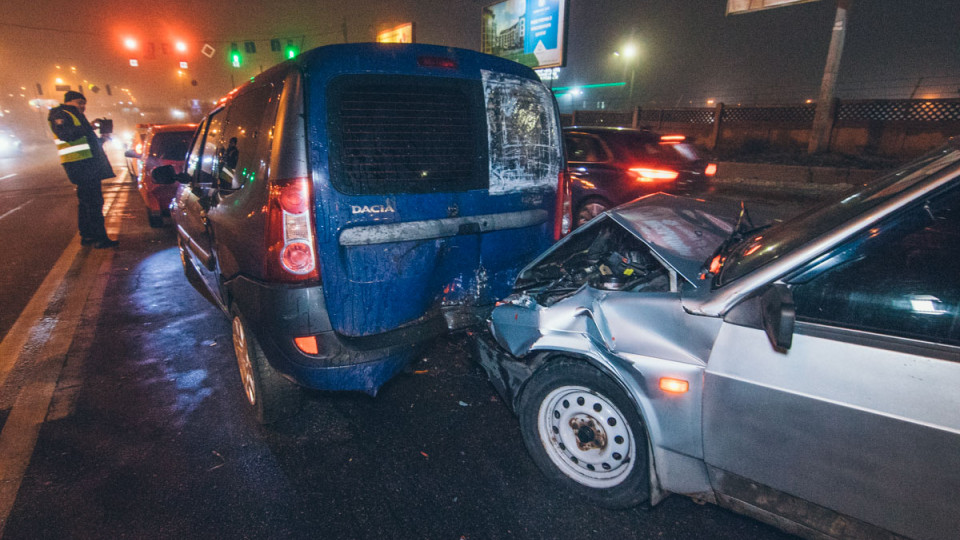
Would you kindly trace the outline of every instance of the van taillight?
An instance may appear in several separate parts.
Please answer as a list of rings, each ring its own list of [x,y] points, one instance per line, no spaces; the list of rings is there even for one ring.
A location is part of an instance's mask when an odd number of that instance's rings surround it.
[[[572,198],[570,180],[570,173],[566,170],[562,170],[558,176],[558,184],[556,198],[554,237],[555,241],[560,239],[571,231],[573,221],[572,210]]]
[[[422,67],[450,69],[457,69],[458,67],[456,60],[444,57],[426,56],[420,56],[418,59],[418,65]]]
[[[313,200],[309,177],[275,181],[271,186],[268,205],[266,276],[270,281],[289,282],[299,282],[319,278],[313,226]]]

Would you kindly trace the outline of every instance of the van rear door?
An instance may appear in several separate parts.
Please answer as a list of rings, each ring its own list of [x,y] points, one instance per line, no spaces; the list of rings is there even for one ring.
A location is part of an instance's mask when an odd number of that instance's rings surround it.
[[[519,270],[552,243],[553,217],[557,183],[563,160],[558,112],[552,96],[527,68],[503,61],[514,73],[481,69],[489,57],[458,50],[454,76],[437,76],[438,69],[421,68],[416,74],[350,74],[333,77],[325,90],[327,148],[319,148],[314,137],[312,154],[329,172],[329,182],[316,177],[319,264],[331,322],[336,332],[350,337],[378,334],[443,315],[449,329],[476,322],[475,316],[507,294]]]

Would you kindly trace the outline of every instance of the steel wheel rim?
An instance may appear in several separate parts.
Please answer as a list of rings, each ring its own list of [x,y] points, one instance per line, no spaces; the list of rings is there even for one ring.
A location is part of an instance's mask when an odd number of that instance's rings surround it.
[[[577,215],[577,225],[579,226],[584,224],[605,211],[608,208],[603,203],[597,202],[589,202],[581,207]]]
[[[541,443],[552,462],[566,475],[580,484],[594,488],[611,488],[623,482],[633,470],[636,453],[636,442],[626,419],[622,413],[608,398],[585,387],[577,386],[562,386],[551,391],[542,402],[539,410],[537,428]]]
[[[234,317],[232,322],[234,347],[240,374],[245,393],[248,400],[251,405],[256,404],[256,391],[253,370],[253,366],[249,356],[248,344],[246,338],[244,329],[239,317]]]

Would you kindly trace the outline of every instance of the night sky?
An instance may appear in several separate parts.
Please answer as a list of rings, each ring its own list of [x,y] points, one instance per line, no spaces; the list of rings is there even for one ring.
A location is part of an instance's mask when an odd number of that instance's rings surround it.
[[[377,31],[413,20],[418,42],[479,49],[481,11],[487,0],[430,0],[333,2],[300,0],[174,0],[147,2],[104,0],[93,2],[37,0],[21,2],[3,0],[0,41],[0,103],[6,110],[35,95],[35,83],[41,83],[45,98],[63,98],[52,89],[57,63],[70,83],[70,67],[78,68],[74,83],[110,84],[115,96],[91,95],[91,110],[112,105],[121,97],[117,89],[127,88],[140,107],[181,107],[194,98],[210,103],[237,83],[280,60],[279,54],[269,52],[269,38],[292,38],[307,48],[345,41],[372,41]],[[750,14],[725,17],[725,0],[570,0],[567,64],[554,86],[564,86],[625,81],[629,71],[612,53],[632,39],[641,51],[635,68],[636,98],[645,104],[704,106],[707,99],[730,102],[796,102],[815,97],[824,66],[836,3],[826,0]],[[856,0],[850,19],[839,82],[840,97],[960,97],[960,2],[956,0]],[[129,34],[157,44],[157,58],[141,60],[140,68],[129,67],[121,39]],[[176,54],[163,55],[158,44],[176,37],[186,40],[192,49],[187,55],[191,65],[183,77],[178,77]],[[258,54],[246,56],[241,70],[227,67],[229,43],[256,40]],[[623,91],[583,97],[584,105],[593,106],[600,98],[615,106]],[[199,54],[199,48],[206,42],[218,49],[211,60]]]

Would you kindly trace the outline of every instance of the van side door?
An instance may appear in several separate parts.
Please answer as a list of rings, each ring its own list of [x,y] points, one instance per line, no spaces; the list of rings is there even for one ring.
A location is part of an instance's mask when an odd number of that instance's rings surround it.
[[[190,184],[181,188],[177,196],[177,230],[184,247],[207,286],[214,295],[219,298],[215,272],[216,265],[213,253],[211,235],[207,214],[216,198],[215,173],[219,166],[217,149],[220,139],[223,123],[223,110],[211,114],[199,130],[192,149],[188,156],[185,171],[191,178]]]

